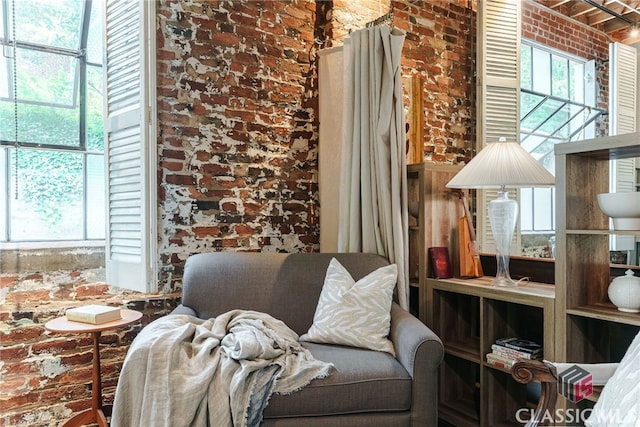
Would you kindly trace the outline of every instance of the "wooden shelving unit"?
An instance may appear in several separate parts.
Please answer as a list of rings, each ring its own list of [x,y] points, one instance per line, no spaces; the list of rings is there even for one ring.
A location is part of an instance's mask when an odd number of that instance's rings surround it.
[[[427,279],[427,324],[442,338],[445,348],[445,359],[442,366],[440,380],[440,399],[439,416],[444,425],[461,426],[517,426],[516,412],[527,405],[526,387],[513,381],[509,371],[487,364],[485,357],[496,339],[508,336],[517,336],[542,343],[545,349],[545,357],[553,359],[555,355],[554,342],[555,291],[552,285],[529,282],[523,286],[515,288],[491,287],[489,276],[475,279]]]
[[[529,406],[526,387],[514,381],[509,372],[486,363],[485,355],[491,351],[491,344],[499,337],[515,336],[543,343],[545,359],[560,362],[590,363],[619,362],[636,334],[640,331],[640,314],[620,312],[608,299],[607,291],[613,275],[623,274],[626,269],[640,267],[610,265],[609,240],[612,235],[634,235],[640,238],[640,230],[622,231],[609,229],[609,218],[599,210],[596,195],[609,191],[609,160],[640,157],[640,133],[556,145],[556,235],[555,285],[531,283],[515,288],[497,288],[489,286],[490,278],[427,280],[423,303],[426,311],[425,321],[443,340],[445,347],[445,359],[441,367],[439,412],[442,425],[491,427],[522,425],[515,420],[516,411]],[[556,409],[576,408],[582,410],[592,407],[600,391],[596,389],[591,397],[574,404],[559,397]]]
[[[609,257],[609,239],[611,235],[640,235],[640,230],[626,231],[609,230],[609,218],[602,213],[597,204],[596,194],[609,192],[609,176],[610,160],[640,157],[640,132],[566,144],[556,145],[556,251],[557,255],[555,275],[556,289],[556,360],[581,363],[619,362],[640,327],[640,314],[622,313],[608,300],[607,291],[612,278]],[[559,405],[570,407],[575,406],[570,402],[562,400]],[[580,406],[592,405],[594,400],[580,402]]]
[[[409,209],[418,215],[409,214],[409,263],[410,285],[416,300],[410,304],[416,308],[417,316],[426,323],[426,278],[430,276],[428,254],[428,247],[445,246],[449,248],[454,274],[458,271],[457,219],[462,216],[462,205],[456,193],[446,188],[446,184],[463,168],[459,165],[426,162],[407,165],[408,191]]]

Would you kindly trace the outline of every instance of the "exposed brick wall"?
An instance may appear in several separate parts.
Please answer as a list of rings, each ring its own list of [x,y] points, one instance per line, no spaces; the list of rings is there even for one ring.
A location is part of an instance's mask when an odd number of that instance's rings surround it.
[[[159,250],[162,268],[160,289],[166,291],[178,288],[183,264],[189,254],[217,250],[279,251],[290,252],[319,250],[317,174],[317,80],[313,52],[316,21],[316,2],[301,0],[283,2],[262,1],[236,2],[163,1],[159,2],[158,61],[158,88],[159,124],[161,241]]]
[[[394,24],[407,33],[402,57],[403,76],[418,75],[425,80],[423,91],[425,121],[424,132],[424,161],[455,163],[470,160],[472,147],[475,140],[475,103],[474,99],[475,53],[475,25],[476,13],[468,0],[407,0],[392,2],[394,14]]]

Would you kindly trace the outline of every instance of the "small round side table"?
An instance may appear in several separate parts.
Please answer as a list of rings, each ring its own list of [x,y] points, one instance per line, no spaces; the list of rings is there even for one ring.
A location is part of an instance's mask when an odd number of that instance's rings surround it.
[[[91,333],[93,340],[93,354],[92,363],[93,367],[92,376],[92,404],[91,408],[84,410],[73,417],[66,422],[62,427],[74,427],[93,423],[97,423],[101,427],[109,427],[102,406],[101,374],[100,363],[99,340],[102,331],[118,328],[131,324],[141,319],[142,313],[134,310],[125,309],[121,309],[121,319],[101,324],[91,324],[72,321],[67,320],[65,316],[59,317],[48,321],[45,325],[46,329],[53,332],[66,333]]]

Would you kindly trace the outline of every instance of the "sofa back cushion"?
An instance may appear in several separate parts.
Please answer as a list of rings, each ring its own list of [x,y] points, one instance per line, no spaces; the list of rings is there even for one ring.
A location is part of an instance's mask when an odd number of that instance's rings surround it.
[[[330,254],[320,253],[297,253],[293,254],[275,253],[214,252],[192,255],[187,260],[183,277],[182,292],[182,304],[195,310],[200,318],[209,318],[234,309],[253,310],[267,313],[283,321],[300,335],[306,332],[312,324],[315,311],[330,260],[334,257],[345,267],[356,281],[378,268],[389,264],[385,258],[375,254],[351,253]]]

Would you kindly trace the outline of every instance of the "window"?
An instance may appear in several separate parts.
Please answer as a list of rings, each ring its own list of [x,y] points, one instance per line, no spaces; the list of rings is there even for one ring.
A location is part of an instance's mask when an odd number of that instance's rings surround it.
[[[0,59],[0,221],[0,241],[41,241],[105,239],[104,140],[103,136],[102,1],[66,0],[47,2],[35,0],[0,1],[0,40],[4,54]]]
[[[520,144],[553,174],[555,172],[554,157],[554,144],[563,143],[596,137],[596,121],[602,114],[602,110],[595,107],[596,84],[594,63],[523,40],[521,44],[520,121]],[[520,194],[521,233],[553,233],[555,226],[554,188],[549,188],[522,189]]]
[[[146,292],[157,291],[156,166],[155,36],[155,2],[144,0],[0,0],[0,41],[3,51],[0,61],[0,228],[0,242],[41,241],[44,248],[68,244],[51,241],[89,240],[104,243],[107,281],[110,285]]]

